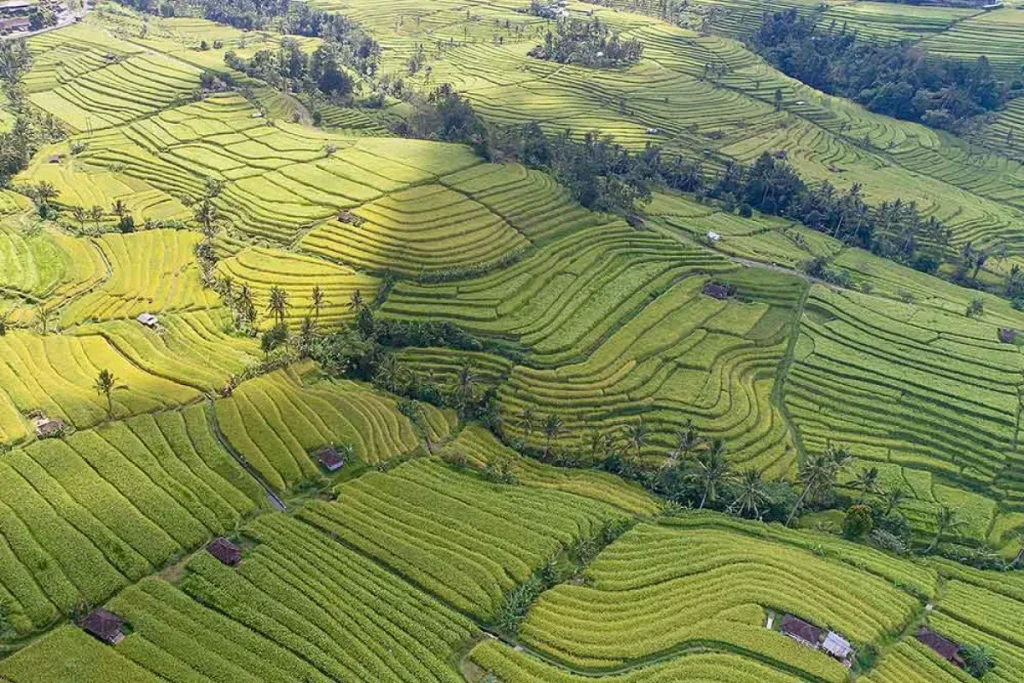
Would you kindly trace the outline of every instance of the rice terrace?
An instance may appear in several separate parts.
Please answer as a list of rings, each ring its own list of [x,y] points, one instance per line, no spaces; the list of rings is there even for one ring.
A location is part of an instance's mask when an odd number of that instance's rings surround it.
[[[1024,5],[1018,0],[288,0],[0,0],[0,681],[12,683],[390,682],[499,683],[1021,683],[1024,673]]]

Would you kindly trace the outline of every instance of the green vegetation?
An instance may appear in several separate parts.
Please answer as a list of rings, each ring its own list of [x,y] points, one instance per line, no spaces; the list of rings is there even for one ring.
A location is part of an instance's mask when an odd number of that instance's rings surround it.
[[[615,0],[564,5],[493,0],[321,0],[265,6],[219,0],[102,2],[75,24],[0,48],[0,678],[18,683],[77,681],[408,681],[529,683],[686,680],[790,683],[1016,681],[1024,678],[1021,434],[1024,185],[1017,100],[996,112],[988,95],[1010,98],[1023,63],[1011,12],[861,3]],[[902,114],[857,90],[876,112],[786,77],[739,42],[771,14],[790,10],[767,46],[781,66],[806,36],[835,22],[832,68],[869,41],[861,71],[881,54],[901,61],[901,80],[949,96],[905,117],[936,124],[934,111],[949,110],[961,137],[877,112]],[[851,641],[851,668],[779,632],[789,614]],[[82,616],[101,605],[125,620],[123,640],[107,647],[82,631]],[[914,637],[922,625],[954,643],[966,666],[958,670]],[[203,547],[215,536],[234,542],[242,560],[224,563]],[[807,79],[830,91],[853,95],[853,85]]]

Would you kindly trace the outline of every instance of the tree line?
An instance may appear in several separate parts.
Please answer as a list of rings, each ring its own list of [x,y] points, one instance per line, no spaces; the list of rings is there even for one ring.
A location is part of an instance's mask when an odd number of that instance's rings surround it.
[[[667,188],[695,194],[700,201],[717,200],[723,210],[750,217],[755,209],[764,214],[792,219],[838,240],[928,272],[935,272],[945,257],[951,237],[950,230],[935,218],[923,216],[915,204],[897,199],[872,206],[866,202],[858,183],[843,192],[828,182],[811,186],[788,161],[786,152],[764,153],[750,166],[730,160],[718,174],[708,170],[700,163],[649,144],[642,151],[632,152],[609,137],[592,131],[577,136],[570,129],[548,136],[535,121],[521,126],[486,125],[478,118],[469,102],[445,83],[419,104],[410,124],[398,133],[419,137],[471,144],[486,159],[498,162],[515,161],[550,174],[585,208],[619,214],[639,226],[642,207],[656,188]]]
[[[41,114],[29,104],[22,81],[24,75],[31,67],[31,56],[25,40],[0,41],[0,86],[8,103],[8,108],[14,115],[14,122],[9,130],[0,134],[0,187],[7,187],[14,176],[26,167],[34,154],[42,146],[64,138],[66,134],[61,124],[50,114]]]
[[[635,38],[621,38],[595,16],[588,21],[579,19],[560,18],[556,23],[554,31],[548,30],[545,35],[543,44],[535,46],[527,54],[532,57],[564,64],[575,64],[596,68],[607,68],[633,64],[639,61],[643,52],[643,43]],[[531,6],[531,13],[542,17],[547,8],[534,0]]]
[[[826,26],[817,12],[802,17],[795,9],[767,15],[748,41],[749,46],[779,70],[821,91],[854,100],[874,112],[955,132],[963,132],[972,117],[999,109],[1009,98],[1024,94],[1024,83],[1018,80],[1006,85],[997,79],[986,57],[982,55],[973,63],[931,55],[906,41],[881,43],[862,39],[844,24],[838,27],[834,19]]]

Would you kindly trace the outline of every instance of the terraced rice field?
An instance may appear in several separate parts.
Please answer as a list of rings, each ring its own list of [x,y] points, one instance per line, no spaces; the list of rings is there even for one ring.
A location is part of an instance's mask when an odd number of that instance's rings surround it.
[[[1008,3],[1004,8],[982,13],[958,23],[949,30],[922,41],[921,47],[935,54],[972,61],[981,55],[985,55],[996,71],[1006,78],[1018,75],[1024,50],[1024,17],[1021,12]]]
[[[612,668],[674,649],[690,640],[730,642],[742,648],[744,637],[775,640],[780,653],[799,654],[783,636],[764,631],[763,623],[732,625],[717,615],[751,603],[794,614],[860,642],[877,640],[887,633],[898,633],[918,609],[918,598],[896,588],[883,579],[804,551],[721,531],[662,527],[640,524],[617,541],[587,568],[587,586],[562,585],[544,594],[532,608],[520,631],[523,641],[558,659],[588,669]],[[830,668],[822,657],[822,670]]]
[[[196,400],[201,395],[194,385],[184,385],[138,367],[112,343],[102,336],[91,334],[41,336],[27,331],[13,331],[0,338],[0,410],[3,417],[3,426],[0,433],[3,442],[17,441],[28,435],[24,415],[40,409],[52,418],[59,418],[80,429],[91,427],[107,418],[107,400],[95,392],[94,381],[101,370],[107,369],[116,377],[117,386],[111,394],[114,417],[120,418],[176,406]]]
[[[183,102],[199,85],[199,70],[178,60],[156,53],[131,54],[140,50],[92,33],[87,29],[80,29],[86,38],[77,41],[66,33],[33,39],[31,47],[37,53],[50,53],[37,64],[38,73],[30,83],[32,103],[52,114],[75,131],[93,131],[129,122],[155,113],[169,106]]]
[[[786,379],[786,403],[807,449],[822,449],[827,441],[847,443],[861,457],[929,470],[972,485],[992,486],[1016,500],[1018,461],[1016,452],[1018,397],[1022,376],[1022,358],[1017,346],[999,344],[997,326],[852,293],[835,293],[816,286],[808,298],[794,355],[795,362]]]
[[[0,591],[8,608],[8,623],[21,635],[49,625],[60,615],[74,611],[82,601],[95,605],[214,535],[220,534],[263,505],[260,490],[216,442],[202,405],[182,411],[143,416],[74,434],[62,440],[43,441],[7,453],[3,459],[1,534]]]
[[[201,238],[197,233],[183,230],[153,230],[126,235],[106,234],[95,241],[111,274],[103,283],[71,302],[61,313],[60,322],[65,326],[94,321],[133,318],[140,314],[207,309],[219,304],[218,295],[202,287],[193,251]]]
[[[585,358],[619,322],[633,315],[647,300],[688,274],[726,272],[734,269],[727,261],[708,253],[683,246],[649,232],[636,232],[619,221],[576,231],[539,248],[527,258],[502,270],[476,278],[437,285],[398,284],[382,309],[385,315],[407,319],[431,317],[450,320],[473,332],[508,339],[528,347],[531,364],[554,365]]]
[[[380,282],[376,278],[321,259],[283,250],[256,247],[246,249],[218,263],[220,277],[230,279],[235,289],[244,284],[251,289],[254,305],[264,325],[273,322],[267,307],[271,288],[278,287],[287,294],[286,323],[296,326],[307,316],[324,326],[333,325],[352,318],[355,312],[349,307],[352,295],[357,291],[367,300],[372,300]],[[319,287],[324,299],[318,313],[312,303],[313,287]]]
[[[533,487],[553,489],[604,502],[637,516],[649,516],[658,513],[659,505],[656,499],[638,487],[625,483],[618,477],[595,471],[552,467],[521,456],[514,450],[502,444],[487,430],[477,425],[466,426],[445,448],[442,457],[464,456],[469,465],[482,469],[489,465],[497,466],[507,463],[520,484]]]
[[[352,482],[339,485],[335,502],[312,502],[299,512],[298,517],[374,558],[456,608],[485,621],[492,619],[505,594],[576,540],[597,536],[603,525],[625,514],[606,504],[557,491],[491,484],[457,473],[436,461],[414,460],[384,474],[371,472]]]
[[[299,246],[305,250],[374,270],[391,270],[408,276],[456,270],[468,267],[485,268],[501,260],[511,258],[529,245],[528,241],[502,218],[488,210],[485,206],[439,184],[416,186],[362,205],[351,213],[358,218],[350,223],[335,221],[318,226],[303,238]]]
[[[307,383],[300,375],[302,367],[275,372],[241,384],[230,396],[216,401],[216,414],[219,427],[231,445],[274,489],[280,490],[319,474],[319,466],[310,456],[310,452],[325,445],[346,443],[352,446],[358,459],[373,464],[413,450],[422,444],[425,437],[435,440],[447,434],[452,426],[452,415],[427,405],[423,405],[428,434],[418,435],[409,420],[397,410],[396,400],[363,385],[348,381]]]
[[[0,665],[4,678],[20,683],[51,676],[64,680],[95,676],[104,671],[117,672],[119,681],[161,681],[197,676],[216,681],[305,681],[366,680],[455,683],[460,680],[452,663],[458,650],[476,631],[468,619],[360,555],[316,532],[313,528],[282,515],[263,516],[250,530],[261,541],[236,572],[203,553],[192,559],[179,589],[159,579],[147,579],[120,594],[109,607],[129,620],[134,630],[116,649],[102,647],[74,627],[65,628]],[[49,655],[58,646],[67,655],[54,659]]]

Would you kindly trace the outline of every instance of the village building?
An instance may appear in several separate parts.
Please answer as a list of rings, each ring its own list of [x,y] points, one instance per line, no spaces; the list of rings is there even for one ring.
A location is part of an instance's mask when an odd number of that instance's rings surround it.
[[[934,651],[942,658],[960,668],[964,668],[964,661],[959,654],[960,646],[956,643],[951,641],[921,625],[915,636],[917,640]]]
[[[30,21],[28,17],[12,17],[0,19],[0,33],[4,33],[18,31],[24,31],[29,29]]]
[[[713,282],[707,282],[702,290],[703,294],[720,300],[724,300],[729,298],[731,294],[730,288],[724,284]]]
[[[155,315],[148,313],[142,313],[137,317],[137,321],[143,325],[152,329],[155,329],[158,325],[159,320]]]
[[[787,614],[783,618],[780,627],[781,632],[796,641],[817,650],[824,636],[824,631],[792,615]]]
[[[238,565],[242,557],[241,550],[234,544],[222,537],[216,538],[207,545],[206,550],[219,561],[228,566],[234,566]]]
[[[834,632],[829,631],[821,647],[824,651],[840,661],[848,668],[852,666],[853,652],[851,644],[846,640]]]
[[[39,439],[53,438],[61,436],[67,429],[66,423],[59,419],[53,419],[45,418],[34,422],[36,434]]]
[[[84,618],[80,625],[83,630],[101,641],[114,646],[124,638],[122,630],[124,621],[116,615],[103,609],[96,609]]]
[[[721,235],[714,231],[708,231],[706,235],[707,239],[712,242],[719,242],[721,239]]]
[[[315,455],[321,466],[325,468],[328,472],[335,472],[342,468],[345,463],[344,458],[338,453],[336,449],[330,446],[326,446],[317,451]]]

